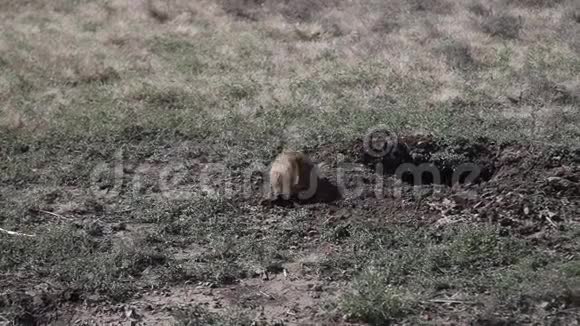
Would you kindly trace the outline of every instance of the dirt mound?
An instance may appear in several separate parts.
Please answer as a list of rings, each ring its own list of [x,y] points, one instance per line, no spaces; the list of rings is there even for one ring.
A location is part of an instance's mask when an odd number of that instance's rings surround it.
[[[541,224],[557,227],[558,222],[572,218],[578,207],[578,194],[580,190],[580,149],[514,144],[497,144],[486,139],[459,139],[451,142],[438,139],[428,135],[410,135],[383,142],[381,146],[372,148],[360,138],[351,143],[325,146],[317,150],[319,159],[328,161],[337,170],[345,161],[359,164],[362,168],[345,178],[354,178],[353,174],[358,174],[364,184],[374,186],[379,174],[384,176],[383,182],[392,187],[398,180],[414,188],[400,187],[402,195],[413,193],[408,199],[414,201],[421,192],[421,200],[428,205],[422,205],[421,209],[445,211],[445,215],[458,215],[500,223],[506,226],[517,226],[524,233],[539,229]],[[373,196],[373,188],[357,198],[361,201]],[[389,205],[384,200],[377,205]]]

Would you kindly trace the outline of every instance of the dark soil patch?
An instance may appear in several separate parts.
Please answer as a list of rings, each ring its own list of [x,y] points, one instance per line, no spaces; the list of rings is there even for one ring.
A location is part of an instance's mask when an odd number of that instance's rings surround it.
[[[357,161],[369,167],[374,171],[382,171],[386,175],[393,175],[412,185],[419,185],[440,184],[450,186],[457,183],[478,183],[489,180],[497,169],[495,160],[499,150],[498,146],[485,139],[476,140],[460,139],[451,143],[435,139],[429,136],[419,135],[398,137],[395,142],[389,141],[385,142],[382,148],[372,149],[359,140],[353,146],[358,152]]]

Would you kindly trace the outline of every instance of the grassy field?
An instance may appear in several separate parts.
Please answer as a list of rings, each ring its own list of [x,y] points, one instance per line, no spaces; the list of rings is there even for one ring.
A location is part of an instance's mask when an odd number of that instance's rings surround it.
[[[0,229],[21,234],[0,233],[0,325],[72,324],[97,325],[112,323],[199,325],[390,324],[453,324],[486,325],[529,324],[570,325],[580,317],[580,53],[580,4],[573,0],[376,0],[358,1],[336,0],[134,0],[0,0]],[[322,172],[328,185],[321,200],[270,207],[259,202],[263,178],[259,173],[282,148],[302,149],[324,164]],[[401,183],[392,169],[403,164],[431,164],[441,172],[442,184],[413,185],[406,176]],[[388,131],[402,145],[385,157],[365,154],[364,142],[375,128]],[[480,172],[475,183],[451,186],[450,179],[466,164],[475,164]]]

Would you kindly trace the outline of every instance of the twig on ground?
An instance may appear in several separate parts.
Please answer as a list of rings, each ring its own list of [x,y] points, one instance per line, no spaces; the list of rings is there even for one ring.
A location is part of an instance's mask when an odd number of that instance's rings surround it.
[[[271,300],[275,300],[275,297],[272,295],[262,291],[260,291],[258,292],[265,296],[271,299]]]
[[[0,228],[0,232],[2,232],[6,233],[10,235],[24,236],[31,237],[35,237],[35,235],[28,234],[12,231],[7,230]]]
[[[65,217],[59,214],[52,212],[43,210],[39,210],[40,212],[50,215],[66,220],[70,220],[70,218]]]
[[[546,219],[551,225],[553,227],[556,229],[558,228],[556,224],[550,217],[551,216],[545,215],[544,216]]]

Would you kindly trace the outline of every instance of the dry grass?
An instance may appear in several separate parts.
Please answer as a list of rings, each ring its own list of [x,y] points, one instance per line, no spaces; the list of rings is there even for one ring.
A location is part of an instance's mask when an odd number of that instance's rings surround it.
[[[564,0],[506,0],[505,2],[510,5],[521,6],[519,7],[530,8],[541,8],[552,7],[557,6],[564,2]]]
[[[103,4],[61,0],[50,5],[31,0],[28,5],[11,2],[3,4],[2,16],[6,32],[0,39],[0,68],[4,72],[0,83],[5,124],[14,126],[14,111],[18,111],[24,125],[43,125],[43,130],[76,128],[57,117],[71,115],[92,120],[98,115],[109,121],[119,121],[136,114],[134,122],[158,124],[176,119],[155,119],[153,113],[137,114],[152,105],[162,112],[164,100],[154,103],[137,94],[150,86],[164,94],[168,90],[179,94],[186,106],[196,107],[217,117],[234,112],[254,112],[257,107],[273,108],[310,107],[322,111],[346,106],[356,110],[368,110],[377,99],[387,95],[395,100],[399,111],[432,105],[447,105],[447,100],[461,98],[469,102],[473,95],[495,101],[505,95],[505,85],[514,79],[525,80],[525,65],[546,61],[551,68],[543,71],[547,79],[557,83],[572,81],[578,69],[575,40],[566,34],[573,30],[557,25],[555,17],[570,15],[567,8],[575,5],[562,2],[551,5],[541,1],[508,1],[489,3],[474,1],[373,1],[364,3],[287,1],[251,1],[189,2],[177,0],[162,2],[152,0],[129,2],[111,0]],[[366,78],[363,66],[370,67],[381,79],[361,81]],[[349,88],[342,89],[344,73],[351,74]],[[197,113],[184,106],[183,116]],[[548,16],[533,13],[543,8]],[[572,13],[569,24],[577,24]],[[347,104],[342,92],[349,93]],[[562,35],[562,41],[557,43],[556,35]],[[119,109],[107,110],[112,104]],[[505,44],[505,40],[519,41]]]
[[[507,39],[516,39],[519,37],[522,26],[522,18],[507,14],[501,14],[499,15],[486,17],[482,25],[482,29],[487,33],[493,36],[498,36]]]

